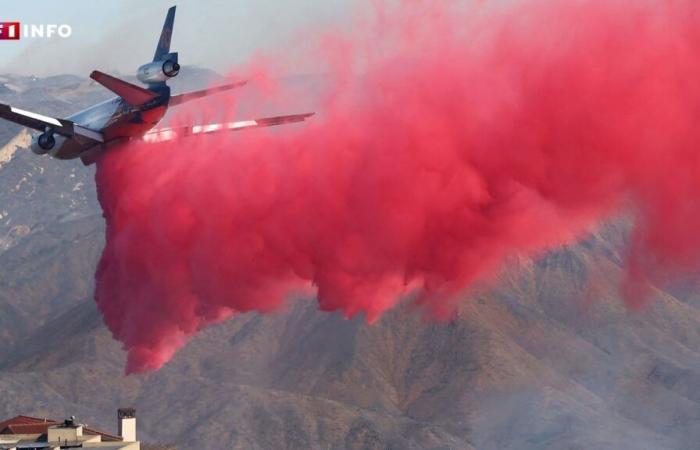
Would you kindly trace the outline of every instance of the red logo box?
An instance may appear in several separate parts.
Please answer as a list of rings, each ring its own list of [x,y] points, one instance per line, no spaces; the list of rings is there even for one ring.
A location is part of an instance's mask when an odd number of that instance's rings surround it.
[[[20,22],[0,22],[0,40],[20,40]]]

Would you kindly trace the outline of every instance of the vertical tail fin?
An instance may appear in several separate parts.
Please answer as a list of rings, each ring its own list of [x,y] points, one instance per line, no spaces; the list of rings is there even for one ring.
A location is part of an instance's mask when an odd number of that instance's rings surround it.
[[[170,46],[174,23],[176,6],[172,6],[168,11],[158,44],[155,53],[153,61],[158,61],[162,60],[164,56],[170,53]]]

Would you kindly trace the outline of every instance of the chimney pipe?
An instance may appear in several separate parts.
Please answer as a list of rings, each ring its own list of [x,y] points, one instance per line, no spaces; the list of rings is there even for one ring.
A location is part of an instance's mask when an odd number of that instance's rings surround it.
[[[135,408],[120,408],[118,411],[118,433],[122,438],[124,442],[136,442],[136,425]]]

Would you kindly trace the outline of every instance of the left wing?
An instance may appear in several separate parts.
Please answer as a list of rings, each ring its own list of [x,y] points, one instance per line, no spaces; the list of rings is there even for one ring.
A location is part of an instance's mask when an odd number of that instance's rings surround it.
[[[71,123],[60,119],[20,109],[4,104],[0,104],[0,117],[18,124],[40,131],[44,131],[48,128],[52,129],[56,132],[63,135],[70,135]]]
[[[0,117],[18,124],[43,132],[49,129],[58,134],[70,138],[77,138],[87,142],[92,141],[99,143],[103,142],[103,137],[101,133],[81,126],[69,120],[56,118],[16,108],[9,105],[0,103]]]
[[[234,131],[251,128],[267,127],[285,124],[302,122],[316,113],[300,114],[270,117],[252,120],[248,120],[231,122],[189,126],[183,127],[155,129],[145,134],[142,138],[143,141],[151,143],[168,141],[184,137],[228,131]]]

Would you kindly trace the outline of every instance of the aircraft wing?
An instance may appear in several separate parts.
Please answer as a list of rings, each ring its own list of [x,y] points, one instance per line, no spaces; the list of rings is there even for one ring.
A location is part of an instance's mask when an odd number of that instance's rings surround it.
[[[44,131],[48,128],[54,129],[58,134],[64,134],[60,132],[65,129],[70,129],[71,125],[66,121],[17,108],[4,104],[0,104],[0,117],[5,119],[35,130]]]
[[[251,120],[247,120],[223,123],[217,123],[171,128],[154,129],[147,133],[142,138],[143,141],[151,143],[168,141],[184,137],[228,131],[235,131],[244,129],[266,127],[301,122],[314,115],[315,113],[300,114],[270,117]]]
[[[30,128],[43,132],[49,129],[60,135],[70,138],[78,138],[87,141],[95,141],[95,143],[102,143],[103,139],[102,134],[79,125],[69,120],[60,119],[24,110],[0,103],[0,117],[24,126]]]
[[[169,103],[169,106],[177,106],[183,103],[210,95],[244,86],[249,82],[246,81],[237,82],[229,84],[192,92],[171,96]]]

